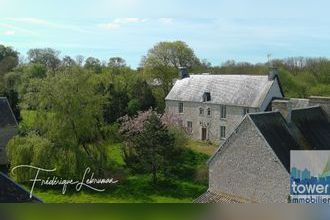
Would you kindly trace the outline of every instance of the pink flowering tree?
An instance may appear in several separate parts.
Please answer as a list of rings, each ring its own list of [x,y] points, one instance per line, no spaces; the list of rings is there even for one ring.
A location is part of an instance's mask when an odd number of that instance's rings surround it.
[[[149,119],[152,114],[156,114],[167,128],[169,128],[173,127],[181,129],[185,131],[187,130],[187,128],[183,126],[183,122],[181,118],[177,115],[172,113],[168,113],[160,114],[157,113],[152,109],[147,110],[149,111],[139,112],[137,116],[133,117],[130,117],[127,115],[119,119],[119,121],[121,125],[119,132],[128,140],[129,140],[135,137],[134,136],[139,134],[144,131],[145,126],[145,122]]]
[[[173,164],[177,160],[173,159],[182,152],[181,147],[177,147],[177,143],[183,144],[178,140],[185,135],[185,128],[182,127],[182,123],[180,118],[171,114],[159,114],[151,109],[147,111],[143,112],[139,112],[137,116],[133,117],[124,116],[120,119],[121,125],[120,132],[124,139],[125,145],[123,151],[126,165],[136,171],[151,172],[153,175],[154,184],[156,181],[158,173],[166,172]],[[178,131],[182,132],[178,135]]]

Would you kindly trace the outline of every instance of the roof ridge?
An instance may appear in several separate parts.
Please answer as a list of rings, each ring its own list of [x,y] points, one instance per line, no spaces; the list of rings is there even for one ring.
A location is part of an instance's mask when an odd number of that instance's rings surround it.
[[[315,106],[310,106],[299,108],[293,108],[292,111],[299,111],[312,109],[316,109],[320,108],[321,110],[321,106],[319,105],[313,105]]]
[[[199,73],[195,74],[191,74],[190,77],[193,76],[253,76],[268,77],[268,75],[262,74],[256,75],[258,74],[219,74],[203,73]]]
[[[261,115],[272,114],[281,113],[277,110],[273,111],[258,112],[248,113],[248,115]]]

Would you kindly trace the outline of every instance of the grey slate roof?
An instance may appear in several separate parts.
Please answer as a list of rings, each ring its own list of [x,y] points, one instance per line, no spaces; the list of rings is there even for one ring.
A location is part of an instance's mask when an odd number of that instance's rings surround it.
[[[211,92],[211,101],[208,103],[254,107],[260,107],[269,90],[274,82],[274,80],[269,80],[267,75],[251,76],[253,75],[190,75],[192,76],[177,81],[168,95],[167,94],[166,100],[188,101],[193,102],[201,102],[204,92]]]
[[[1,97],[0,98],[0,127],[12,126],[16,126],[17,124],[15,117],[12,111],[8,101],[7,98]]]
[[[0,203],[15,203],[36,202],[43,202],[38,198],[33,195],[31,199],[30,197],[30,193],[23,188],[19,185],[17,184],[4,174],[0,172]]]

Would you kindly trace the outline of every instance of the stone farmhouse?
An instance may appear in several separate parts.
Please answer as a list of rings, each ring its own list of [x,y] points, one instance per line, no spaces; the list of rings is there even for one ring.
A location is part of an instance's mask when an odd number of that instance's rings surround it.
[[[7,160],[5,147],[10,139],[15,135],[17,134],[17,129],[18,125],[14,115],[7,99],[7,98],[0,97],[0,166],[7,165],[8,161]]]
[[[234,203],[267,203],[288,202],[290,191],[289,183],[290,163],[290,150],[329,150],[330,146],[330,121],[329,116],[321,106],[315,106],[296,109],[292,109],[292,100],[275,100],[272,104],[273,111],[269,112],[253,113],[247,114],[244,118],[211,158],[208,163],[209,169],[209,190],[198,198],[194,202],[203,203],[231,202]],[[298,102],[294,99],[293,103],[294,105]]]
[[[276,69],[272,69],[268,75],[211,75],[207,74],[195,75],[189,75],[187,69],[181,67],[180,72],[180,79],[176,81],[173,87],[165,99],[166,103],[166,111],[170,113],[179,115],[183,124],[191,134],[194,139],[201,140],[208,140],[219,143],[223,142],[228,136],[237,126],[244,116],[248,113],[262,112],[267,110],[272,100],[276,98],[280,98],[284,97],[279,80]]]

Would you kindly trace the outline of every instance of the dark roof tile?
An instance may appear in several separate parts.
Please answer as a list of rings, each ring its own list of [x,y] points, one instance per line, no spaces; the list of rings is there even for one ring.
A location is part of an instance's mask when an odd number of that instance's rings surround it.
[[[30,193],[23,188],[19,185],[17,184],[4,174],[0,172],[0,203],[16,203],[35,202],[42,202],[42,201],[34,196],[30,199]]]
[[[292,111],[292,115],[291,117],[294,124],[300,131],[304,138],[308,141],[310,145],[313,149],[322,150],[330,150],[330,126],[329,119],[325,112],[323,111],[321,107],[310,107],[308,108],[300,109],[296,109]]]
[[[292,135],[288,126],[287,125],[285,120],[279,112],[271,112],[267,113],[250,114],[250,117],[268,143],[272,148],[275,153],[282,163],[288,172],[290,169],[290,150],[297,150],[301,149],[301,148]]]
[[[15,117],[12,111],[8,101],[6,98],[0,97],[0,127],[5,127],[9,125],[10,126],[16,126],[17,124]]]

